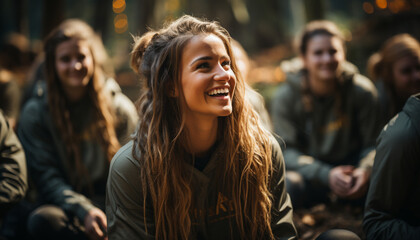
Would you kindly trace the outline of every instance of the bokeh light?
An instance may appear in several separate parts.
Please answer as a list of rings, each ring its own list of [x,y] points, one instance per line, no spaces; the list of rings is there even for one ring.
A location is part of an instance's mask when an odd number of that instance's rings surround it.
[[[116,13],[121,13],[125,10],[126,6],[126,4],[125,0],[113,0],[113,11]]]
[[[368,2],[364,2],[363,5],[363,9],[366,13],[371,14],[374,12],[374,8],[372,4]]]
[[[392,13],[397,13],[407,8],[405,0],[394,0],[389,3],[389,8]]]
[[[388,5],[387,0],[376,0],[375,2],[377,7],[381,9],[386,9]]]
[[[125,14],[119,14],[115,16],[114,20],[114,24],[115,32],[121,34],[119,33],[124,33],[128,28],[128,24],[127,15]]]

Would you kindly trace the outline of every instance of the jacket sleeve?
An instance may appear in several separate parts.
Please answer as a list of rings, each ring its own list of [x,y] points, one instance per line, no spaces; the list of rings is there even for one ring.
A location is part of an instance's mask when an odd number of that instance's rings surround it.
[[[410,123],[402,118],[398,117],[399,122],[392,126],[388,123],[387,130],[382,131],[378,139],[377,149],[369,190],[367,197],[363,226],[368,239],[399,239],[403,236],[404,239],[420,239],[420,227],[411,225],[402,218],[402,209],[409,209],[410,204],[407,200],[410,195],[419,193],[413,193],[413,186],[418,180],[418,173],[420,169],[420,163],[418,159],[420,152],[418,147],[420,143],[419,136],[415,137],[415,131],[400,131],[399,129],[410,126]]]
[[[297,117],[302,110],[301,105],[297,104],[302,100],[294,98],[295,93],[298,89],[293,87],[289,84],[285,83],[284,85],[280,86],[276,92],[271,105],[272,107],[272,119],[275,133],[279,143],[284,144],[284,155],[286,167],[287,170],[291,170],[299,172],[306,180],[316,180],[328,185],[328,181],[329,171],[331,170],[332,166],[304,153],[300,151],[298,136],[300,134],[305,134],[303,129],[298,123],[303,121]]]
[[[143,239],[154,239],[154,235],[155,231],[154,227],[153,208],[146,204],[146,213],[144,213],[142,187],[140,179],[140,167],[138,162],[131,157],[132,141],[121,148],[114,157],[111,163],[107,184],[106,201],[106,210],[108,230],[108,235],[110,240]]]
[[[0,110],[0,217],[14,204],[21,200],[24,196],[28,187],[27,178],[27,169],[25,157],[21,144],[10,125],[4,117]]]
[[[282,154],[280,147],[277,142],[275,142],[272,149],[273,153],[273,177],[271,180],[271,186],[273,198],[272,213],[272,228],[273,234],[276,239],[296,239],[297,234],[296,229],[293,222],[293,210],[290,198],[286,191],[285,184],[285,173],[284,162]]]
[[[88,211],[95,207],[89,199],[73,190],[68,180],[64,168],[66,164],[60,157],[58,153],[58,139],[55,139],[50,129],[53,129],[46,126],[53,123],[47,120],[45,112],[42,108],[42,105],[35,101],[30,101],[25,107],[22,112],[21,119],[18,130],[18,134],[25,151],[29,170],[29,175],[34,181],[38,191],[39,196],[47,203],[53,204],[76,215],[82,222]]]

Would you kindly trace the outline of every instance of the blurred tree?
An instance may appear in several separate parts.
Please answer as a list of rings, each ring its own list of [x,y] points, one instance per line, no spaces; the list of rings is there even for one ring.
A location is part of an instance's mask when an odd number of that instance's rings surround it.
[[[306,15],[306,21],[308,22],[313,20],[324,19],[325,17],[325,1],[323,0],[304,0],[304,3]]]
[[[142,34],[147,30],[146,27],[154,27],[156,26],[154,22],[153,15],[156,4],[156,0],[141,0],[136,2],[138,5],[136,9],[138,9],[139,13],[137,15],[137,26],[139,26],[137,30],[139,34]]]
[[[94,14],[93,23],[92,25],[95,30],[96,31],[101,34],[102,39],[104,40],[108,38],[109,37],[107,24],[108,22],[109,17],[112,12],[112,5],[102,1],[98,0],[96,0],[94,3],[95,10]]]
[[[17,32],[21,33],[25,33],[27,31],[27,27],[25,23],[25,14],[23,14],[24,10],[24,0],[16,0],[15,2],[14,0],[15,8],[14,6],[15,15],[14,15],[17,26],[18,27]]]
[[[44,8],[43,21],[42,38],[45,38],[49,33],[52,30],[62,21],[64,20],[63,4],[63,0],[44,0]]]

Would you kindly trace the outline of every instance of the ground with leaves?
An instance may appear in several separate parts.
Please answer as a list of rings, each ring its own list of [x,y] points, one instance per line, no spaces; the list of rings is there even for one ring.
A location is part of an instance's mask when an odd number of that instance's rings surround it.
[[[334,203],[330,205],[320,204],[308,209],[294,209],[294,222],[299,234],[299,239],[306,240],[314,239],[320,234],[330,229],[347,229],[357,234],[361,239],[365,239],[362,227],[363,212],[363,208],[360,206],[357,207],[346,204],[338,203]]]

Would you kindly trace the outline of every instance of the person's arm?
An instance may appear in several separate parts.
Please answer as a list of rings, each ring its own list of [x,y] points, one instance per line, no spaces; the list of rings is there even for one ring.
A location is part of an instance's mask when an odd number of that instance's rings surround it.
[[[3,111],[3,114],[8,121],[11,128],[15,130],[18,118],[20,107],[20,103],[21,95],[19,87],[15,79],[12,77],[8,82],[2,83],[0,81],[0,85],[4,86],[0,86],[0,89],[5,88],[1,91],[0,102],[0,109],[4,110]]]
[[[293,210],[290,198],[286,191],[285,184],[285,171],[284,162],[281,150],[277,142],[275,142],[272,149],[273,153],[272,155],[273,159],[273,175],[270,183],[272,191],[273,199],[271,215],[272,219],[271,218],[272,223],[271,227],[274,235],[276,239],[296,239],[297,233],[295,227],[293,223]]]
[[[146,213],[144,213],[142,188],[140,176],[140,167],[138,161],[131,156],[133,142],[131,141],[120,149],[114,157],[111,163],[107,184],[106,201],[106,211],[108,227],[108,233],[109,239],[115,240],[138,239],[154,239],[155,231],[154,227],[153,208],[146,204]]]
[[[369,190],[367,197],[363,226],[368,239],[409,239],[420,239],[420,227],[411,225],[401,218],[402,209],[407,209],[410,203],[406,201],[412,194],[419,194],[413,192],[417,189],[414,183],[418,182],[418,172],[420,168],[420,162],[417,160],[420,155],[420,150],[418,147],[420,143],[418,134],[412,129],[411,131],[399,132],[400,128],[409,126],[411,123],[400,118],[400,122],[396,123],[395,126],[388,126],[388,130],[382,132],[378,140],[375,162],[372,171],[372,175]]]
[[[0,217],[14,204],[21,200],[24,196],[28,187],[26,162],[24,152],[20,143],[13,130],[3,115],[0,110]]]
[[[67,165],[64,159],[60,158],[57,148],[62,147],[58,145],[61,140],[54,138],[52,131],[53,126],[49,126],[52,122],[45,114],[44,105],[39,104],[36,100],[31,100],[25,107],[22,113],[18,130],[18,134],[25,152],[29,170],[29,175],[34,181],[39,194],[45,202],[56,205],[65,210],[74,214],[83,222],[87,213],[95,207],[88,198],[76,192],[71,185],[68,180],[64,169]]]
[[[302,100],[295,97],[297,90],[286,83],[278,89],[273,99],[271,115],[275,134],[280,144],[285,144],[285,148],[283,148],[286,169],[299,172],[305,179],[318,181],[328,186],[329,173],[332,168],[332,166],[302,152],[299,148],[299,144],[298,134],[310,134],[305,132],[305,129],[301,129],[299,122],[305,121],[305,119],[298,119],[301,115],[303,117],[303,109],[302,105],[298,103]]]
[[[380,132],[379,117],[379,107],[377,90],[371,81],[365,77],[361,75],[356,74],[354,78],[355,83],[357,86],[355,90],[356,95],[353,100],[357,102],[355,111],[357,111],[357,125],[361,138],[362,148],[361,158],[358,165],[359,168],[364,168],[370,170],[373,165],[375,154],[375,142]]]
[[[378,122],[379,110],[377,92],[375,87],[371,81],[363,76],[358,74],[354,75],[354,82],[356,86],[354,89],[353,101],[355,101],[355,110],[357,118],[357,123],[356,127],[359,131],[361,146],[361,151],[360,158],[357,165],[352,174],[354,185],[345,193],[345,197],[355,199],[365,196],[367,191],[370,179],[371,171],[373,164],[376,151],[375,150],[375,141],[379,132],[379,126]]]

